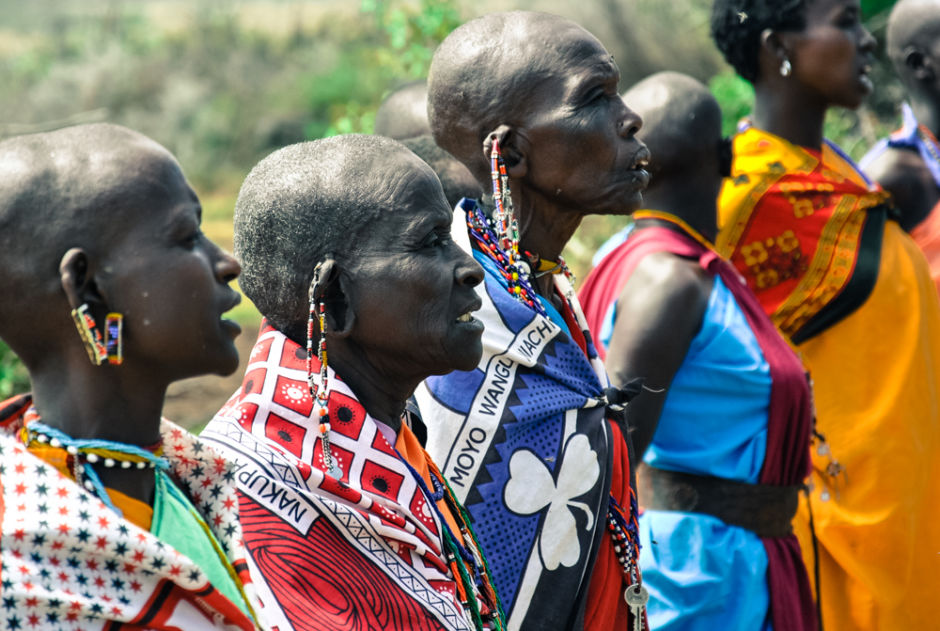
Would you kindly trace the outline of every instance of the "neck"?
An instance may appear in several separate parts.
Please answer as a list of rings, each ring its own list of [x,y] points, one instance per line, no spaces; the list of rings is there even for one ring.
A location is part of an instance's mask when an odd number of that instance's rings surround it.
[[[936,104],[920,99],[911,99],[910,104],[918,123],[928,128],[934,136],[940,138],[940,104]]]
[[[35,405],[43,423],[57,429],[74,438],[88,439],[94,438],[146,447],[160,441],[161,414],[168,382],[158,382],[150,371],[135,371],[126,364],[121,366],[92,366],[82,350],[82,357],[57,357],[49,365],[30,371]],[[112,468],[98,468],[103,485],[148,504],[152,503],[155,480],[152,470]]]
[[[401,417],[404,411],[406,401],[413,393],[423,379],[407,377],[394,370],[380,371],[367,359],[368,355],[361,351],[357,352],[342,340],[328,340],[329,361],[335,372],[347,385],[370,416],[392,428],[398,434],[401,426]],[[389,374],[396,375],[389,378]]]
[[[543,259],[556,260],[581,223],[584,213],[578,210],[567,208],[546,198],[536,191],[526,190],[524,196],[520,191],[523,187],[518,183],[513,183],[512,193],[515,210],[520,230],[520,250],[529,252]],[[553,297],[554,287],[553,275],[547,274],[533,280],[534,287],[543,297]]]
[[[707,239],[713,243],[717,235],[717,226],[716,219],[717,215],[716,204],[717,193],[713,184],[706,187],[699,187],[690,183],[689,185],[660,187],[652,191],[648,190],[644,195],[645,207],[670,213],[680,218]],[[680,178],[669,178],[674,181]],[[681,181],[686,182],[684,176]]]
[[[794,89],[780,89],[779,85],[772,87],[759,83],[755,88],[755,104],[753,118],[755,127],[778,136],[796,145],[817,150],[821,149],[823,142],[823,128],[827,106],[823,103],[814,102]]]
[[[44,423],[58,429],[74,438],[95,438],[141,446],[152,444],[160,440],[159,426],[168,382],[155,380],[152,374],[138,374],[128,366],[92,366],[86,356],[69,361],[58,357],[52,366],[30,371],[35,405]]]

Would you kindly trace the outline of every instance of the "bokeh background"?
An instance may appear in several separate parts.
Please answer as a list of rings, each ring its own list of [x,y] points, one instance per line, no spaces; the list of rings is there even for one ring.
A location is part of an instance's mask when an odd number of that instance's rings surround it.
[[[240,181],[257,160],[282,145],[342,133],[372,131],[376,107],[392,89],[425,76],[435,46],[463,21],[488,12],[520,8],[554,12],[575,20],[597,35],[619,62],[623,90],[648,74],[667,69],[683,71],[709,84],[723,108],[726,134],[750,111],[753,93],[748,83],[736,78],[713,46],[707,29],[711,0],[502,0],[94,0],[0,0],[0,138],[54,129],[71,124],[106,121],[133,127],[162,143],[177,156],[204,205],[204,232],[228,249],[232,244],[231,216]],[[832,111],[826,123],[827,134],[856,158],[896,124],[902,91],[881,51],[874,74],[876,92],[858,112]],[[173,385],[165,411],[168,417],[195,428],[206,422],[240,383],[242,370],[226,380],[208,376]],[[594,250],[629,219],[589,217],[569,245],[565,257],[579,278],[587,273]],[[29,388],[25,372],[10,351],[0,343],[0,399]],[[892,0],[862,1],[866,23],[883,45],[884,29]],[[240,339],[243,361],[247,358],[260,318],[247,299],[234,313],[245,330]]]

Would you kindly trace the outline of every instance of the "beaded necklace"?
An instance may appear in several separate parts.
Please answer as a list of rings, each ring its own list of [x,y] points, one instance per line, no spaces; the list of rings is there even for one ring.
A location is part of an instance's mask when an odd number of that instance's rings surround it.
[[[32,420],[25,423],[21,431],[21,439],[27,447],[40,447],[47,446],[65,450],[68,456],[68,465],[76,481],[98,497],[107,506],[118,514],[123,516],[123,512],[113,504],[93,465],[98,465],[108,468],[136,469],[154,468],[156,476],[165,475],[170,466],[168,460],[162,456],[162,442],[148,449],[129,444],[99,439],[76,439],[37,420]]]
[[[519,258],[517,251],[515,258],[511,250],[506,250],[501,244],[502,239],[497,235],[496,228],[498,223],[486,216],[479,205],[474,205],[467,213],[467,223],[470,235],[476,243],[480,251],[496,263],[496,267],[506,281],[508,290],[511,294],[521,302],[527,305],[544,317],[547,313],[537,297],[530,279],[530,271],[528,265]]]
[[[436,465],[425,452],[425,458],[435,492],[429,490],[422,476],[399,453],[399,457],[406,465],[435,512],[441,525],[442,539],[448,564],[455,579],[457,594],[469,623],[479,631],[489,629],[501,631],[505,630],[505,615],[500,601],[491,583],[489,567],[482,553],[476,536],[471,526],[469,517],[454,495],[450,486]],[[460,539],[451,529],[437,502],[444,500],[460,531]],[[481,611],[477,598],[484,602],[489,611]]]

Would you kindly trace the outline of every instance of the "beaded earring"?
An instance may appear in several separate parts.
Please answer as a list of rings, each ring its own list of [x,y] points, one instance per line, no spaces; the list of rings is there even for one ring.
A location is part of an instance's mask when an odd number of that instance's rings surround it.
[[[508,173],[501,153],[497,134],[492,134],[491,139],[492,143],[491,160],[491,176],[493,187],[493,196],[496,209],[495,216],[496,230],[502,249],[510,253],[510,264],[515,264],[519,259],[519,236],[518,225],[515,215],[509,185]]]
[[[791,63],[789,59],[785,58],[782,63],[779,71],[781,76],[785,77],[789,77],[792,71],[792,67]]]
[[[71,315],[91,362],[98,367],[108,358],[108,354],[105,344],[103,343],[101,334],[93,317],[90,313],[87,303],[84,303],[77,308],[71,311]]]
[[[114,365],[120,365],[123,361],[123,339],[122,335],[123,323],[123,317],[121,313],[113,312],[106,315],[105,328],[105,344],[108,363]]]
[[[328,361],[326,347],[326,329],[325,302],[316,298],[316,291],[320,283],[321,263],[314,269],[314,275],[309,294],[309,309],[306,344],[308,385],[311,396],[315,401],[319,422],[318,428],[322,443],[322,456],[326,473],[336,479],[342,478],[342,471],[332,454],[331,447],[329,411],[328,401],[329,395]],[[317,356],[320,366],[318,378],[314,375],[313,367],[314,321],[319,323],[319,341],[317,349]]]

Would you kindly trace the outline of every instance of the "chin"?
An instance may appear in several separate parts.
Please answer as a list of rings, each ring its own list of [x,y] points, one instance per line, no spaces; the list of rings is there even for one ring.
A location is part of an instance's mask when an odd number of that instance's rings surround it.
[[[459,371],[471,371],[477,368],[482,357],[483,352],[481,340],[475,343],[459,349],[448,356],[451,361],[451,365],[446,372]]]

